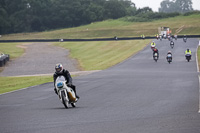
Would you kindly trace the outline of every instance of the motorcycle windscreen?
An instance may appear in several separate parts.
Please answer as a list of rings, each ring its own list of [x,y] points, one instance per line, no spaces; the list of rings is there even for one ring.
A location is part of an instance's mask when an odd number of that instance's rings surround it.
[[[66,81],[65,77],[63,76],[58,76],[56,80],[56,82],[59,82]]]

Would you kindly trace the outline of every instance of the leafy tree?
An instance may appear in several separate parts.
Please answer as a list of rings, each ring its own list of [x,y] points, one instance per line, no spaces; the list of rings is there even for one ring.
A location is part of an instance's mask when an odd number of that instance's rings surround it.
[[[164,12],[168,13],[173,12],[178,12],[183,13],[188,12],[193,10],[192,5],[192,1],[190,0],[171,0],[173,1],[167,0],[163,0],[165,1],[162,1],[160,5],[161,5],[161,8],[159,8],[159,12]]]
[[[193,4],[191,0],[176,0],[175,4],[176,6],[177,12],[185,13],[193,10],[192,4]]]

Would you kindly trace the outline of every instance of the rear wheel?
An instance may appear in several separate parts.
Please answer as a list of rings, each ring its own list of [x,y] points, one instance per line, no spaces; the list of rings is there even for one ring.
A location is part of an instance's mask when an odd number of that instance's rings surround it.
[[[67,99],[66,101],[66,96],[64,92],[62,90],[61,94],[62,100],[63,105],[64,103],[65,108],[69,108],[69,105]]]

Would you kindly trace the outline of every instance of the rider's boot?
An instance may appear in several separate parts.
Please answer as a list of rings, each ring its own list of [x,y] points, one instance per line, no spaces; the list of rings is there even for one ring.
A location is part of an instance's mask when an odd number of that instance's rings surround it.
[[[76,91],[76,86],[73,85],[71,86],[75,93],[77,100],[80,98],[77,94]]]

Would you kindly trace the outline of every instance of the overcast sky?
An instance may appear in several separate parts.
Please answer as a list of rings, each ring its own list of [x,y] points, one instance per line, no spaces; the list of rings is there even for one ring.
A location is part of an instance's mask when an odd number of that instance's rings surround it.
[[[153,11],[158,11],[158,8],[160,8],[160,3],[164,0],[130,0],[134,3],[135,3],[137,8],[141,8],[145,7],[149,6],[148,7],[152,8]],[[200,0],[192,0],[193,4],[193,9],[196,10],[200,10]]]

